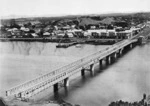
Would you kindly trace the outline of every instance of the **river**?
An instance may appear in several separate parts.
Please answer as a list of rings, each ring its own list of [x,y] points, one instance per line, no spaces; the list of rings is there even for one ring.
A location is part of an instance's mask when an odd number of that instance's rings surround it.
[[[1,93],[0,94],[3,94],[5,90],[15,86],[29,80],[59,68],[83,57],[87,56],[108,46],[101,46],[87,45],[83,44],[81,48],[78,48],[74,46],[64,49],[65,48],[56,48],[57,43],[52,43],[32,42],[0,42],[0,87],[1,85],[0,89]]]
[[[131,101],[141,100],[143,93],[150,94],[150,82],[149,84],[150,78],[150,43],[141,46],[137,46],[124,55],[120,58],[113,64],[100,71],[97,65],[96,69],[96,73],[93,77],[87,71],[84,79],[79,75],[80,73],[75,76],[74,80],[71,80],[70,85],[68,89],[60,89],[57,95],[49,94],[45,97],[38,99],[41,100],[45,100],[62,98],[66,101],[75,104],[79,104],[82,106],[107,106],[112,101],[120,100],[120,99],[124,100]],[[58,68],[74,61],[91,54],[105,48],[109,46],[101,46],[87,45],[85,44],[80,48],[73,46],[66,49],[56,49],[56,43],[26,42],[0,42],[0,86],[1,96],[3,96],[5,90],[29,80]]]

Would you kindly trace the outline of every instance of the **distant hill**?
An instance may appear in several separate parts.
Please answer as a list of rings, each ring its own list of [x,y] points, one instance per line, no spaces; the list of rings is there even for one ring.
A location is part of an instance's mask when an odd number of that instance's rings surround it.
[[[117,13],[101,14],[97,14],[81,15],[71,15],[61,16],[45,17],[47,16],[43,17],[31,17],[19,18],[15,18],[16,21],[20,21],[20,20],[24,21],[28,21],[35,20],[43,22],[46,21],[44,22],[48,21],[52,21],[65,22],[67,21],[79,19],[80,21],[80,25],[93,24],[98,24],[100,23],[109,24],[114,21],[116,21],[112,18],[114,17],[129,16],[129,17],[142,18],[150,20],[150,12],[141,12],[137,13]],[[8,23],[11,19],[1,19],[2,24],[4,23]],[[95,20],[91,18],[94,17],[104,17],[100,20]]]
[[[150,12],[145,12],[147,13],[138,13],[132,14],[133,17],[137,17],[148,18],[150,19]]]
[[[116,21],[111,17],[107,17],[102,20],[98,21],[99,20],[94,20],[90,18],[80,18],[80,23],[78,24],[82,26],[86,25],[90,25],[91,23],[91,25],[103,23],[101,24],[111,24],[111,23]]]
[[[79,25],[82,26],[92,24],[90,25],[94,24],[98,24],[102,21],[97,21],[90,18],[80,18],[80,22]]]
[[[110,24],[114,22],[115,22],[114,18],[110,17],[107,17],[101,21],[101,23],[106,24]]]

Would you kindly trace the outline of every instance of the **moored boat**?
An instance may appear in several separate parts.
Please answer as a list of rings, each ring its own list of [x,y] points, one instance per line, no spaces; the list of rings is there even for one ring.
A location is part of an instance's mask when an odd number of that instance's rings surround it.
[[[81,48],[83,46],[81,44],[77,44],[76,46],[77,48]]]

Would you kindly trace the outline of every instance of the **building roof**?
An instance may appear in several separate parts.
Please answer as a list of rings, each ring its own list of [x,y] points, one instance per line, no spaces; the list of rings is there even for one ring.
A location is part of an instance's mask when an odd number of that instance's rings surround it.
[[[42,34],[44,35],[50,35],[50,33],[49,32],[45,32],[45,33]]]
[[[82,32],[82,30],[80,29],[70,29],[72,30],[67,30],[67,32],[74,32],[72,33],[77,32]]]
[[[64,36],[66,34],[64,33],[58,33],[57,36]]]
[[[94,30],[88,30],[88,33],[96,32],[97,33],[107,33],[109,31],[115,31],[113,30],[101,29],[98,29]]]
[[[21,27],[20,30],[27,32],[29,31],[29,28]]]
[[[73,33],[69,32],[67,32],[67,34],[69,37],[73,37],[74,36]]]
[[[127,30],[118,32],[116,33],[132,33],[132,30]]]
[[[100,33],[100,30],[88,30],[87,29],[88,33],[94,33],[92,32]]]
[[[31,33],[31,35],[35,37],[38,36],[36,33]]]

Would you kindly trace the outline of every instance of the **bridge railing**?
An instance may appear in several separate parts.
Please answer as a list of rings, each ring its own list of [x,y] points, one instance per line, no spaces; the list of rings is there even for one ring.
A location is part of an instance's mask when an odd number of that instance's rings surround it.
[[[58,75],[58,73],[61,73],[67,70],[68,70],[73,67],[80,66],[82,64],[90,62],[96,59],[97,58],[105,56],[103,55],[107,55],[107,53],[111,52],[111,50],[119,49],[121,47],[131,42],[128,41],[130,40],[124,40],[126,41],[122,41],[111,46],[102,50],[92,54],[76,61],[72,63],[60,68],[53,71],[45,74],[41,76],[29,81],[17,86],[6,91],[7,92],[7,96],[14,95],[19,93],[28,89],[32,86],[36,85],[44,81],[48,80],[54,76]]]
[[[56,75],[56,74],[64,71],[70,68],[71,67],[77,66],[78,65],[82,63],[80,62],[84,62],[90,59],[93,59],[91,58],[97,54],[98,53],[95,53],[89,56],[87,56],[72,63],[60,68],[48,73],[46,73],[46,74],[36,78],[32,80],[26,82],[22,84],[12,88],[6,91],[7,92],[7,96],[12,95],[14,95],[22,91],[23,90],[30,88],[30,86],[31,86],[35,84],[42,82],[41,81],[49,79],[50,77]],[[102,50],[103,51],[106,49]]]

